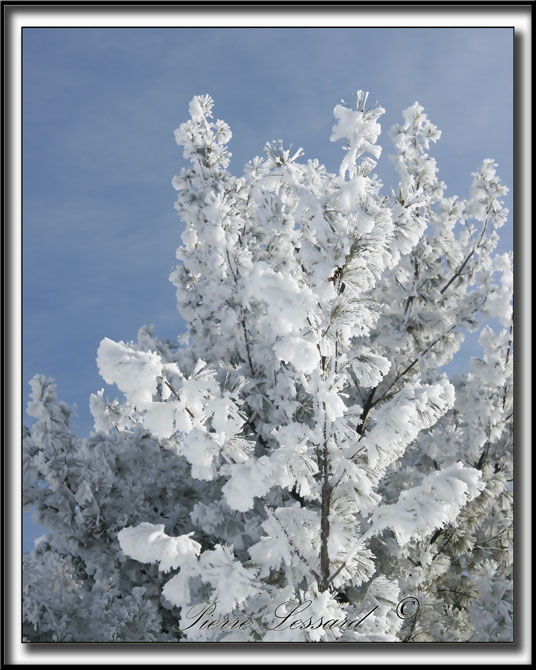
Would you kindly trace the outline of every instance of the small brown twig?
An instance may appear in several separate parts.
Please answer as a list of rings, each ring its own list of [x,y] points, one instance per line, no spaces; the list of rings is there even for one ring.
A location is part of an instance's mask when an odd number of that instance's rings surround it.
[[[169,384],[167,380],[164,380],[164,382],[169,389],[173,394],[178,401],[182,400],[173,387]],[[191,411],[186,405],[185,409],[192,419],[195,419],[195,417]]]

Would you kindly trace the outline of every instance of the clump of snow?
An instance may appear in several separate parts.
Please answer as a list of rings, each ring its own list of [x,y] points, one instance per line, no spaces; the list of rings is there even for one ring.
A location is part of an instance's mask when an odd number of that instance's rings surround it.
[[[381,153],[381,147],[375,144],[381,132],[381,125],[375,120],[386,111],[380,107],[368,112],[361,109],[354,110],[342,105],[337,105],[334,109],[334,115],[337,121],[332,130],[331,141],[343,140],[348,143],[346,155],[341,164],[340,175],[343,179],[347,171],[350,177],[356,176],[357,172],[356,162],[360,155],[367,151],[378,160]],[[362,91],[358,91],[358,103],[363,98]]]
[[[145,521],[136,526],[122,529],[118,534],[118,539],[123,553],[129,557],[144,563],[159,563],[159,571],[166,572],[176,568],[198,556],[201,550],[201,545],[191,538],[192,533],[176,537],[170,537],[165,533],[163,524],[154,525]]]
[[[374,534],[387,527],[392,528],[400,545],[406,544],[415,536],[425,536],[455,520],[462,508],[482,491],[485,485],[478,470],[464,466],[460,461],[440,471],[435,471],[424,478],[421,485],[402,492],[396,504],[388,505],[381,505],[372,513],[371,521]]]
[[[157,353],[151,352],[136,351],[121,343],[117,343],[105,337],[99,345],[97,356],[97,364],[101,375],[108,384],[116,384],[125,395],[130,403],[134,405],[138,404],[143,405],[151,402],[153,396],[156,392],[157,378],[162,372],[162,363]]]
[[[319,365],[319,353],[316,346],[303,338],[296,336],[281,337],[274,345],[274,351],[279,360],[291,364],[298,370],[305,373],[311,372]]]

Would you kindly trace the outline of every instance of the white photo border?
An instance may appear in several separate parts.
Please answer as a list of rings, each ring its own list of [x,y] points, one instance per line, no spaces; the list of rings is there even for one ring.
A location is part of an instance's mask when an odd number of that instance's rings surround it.
[[[2,18],[4,43],[3,94],[5,117],[4,132],[4,287],[5,307],[4,386],[5,420],[4,425],[4,594],[4,665],[69,665],[106,663],[112,665],[180,664],[250,665],[280,662],[320,665],[382,664],[413,665],[463,663],[470,664],[530,664],[531,582],[530,525],[531,361],[530,338],[531,310],[531,34],[532,2],[501,4],[415,3],[390,4],[386,2],[282,5],[275,3],[163,3],[156,5],[132,3],[99,4],[95,3],[62,4],[2,2]],[[21,318],[22,206],[21,197],[22,123],[21,95],[23,27],[263,27],[341,27],[514,27],[514,227],[516,347],[515,428],[516,503],[515,508],[515,643],[442,643],[410,643],[401,648],[398,644],[338,645],[334,643],[311,647],[309,643],[177,643],[95,643],[21,643],[22,545],[21,470]]]

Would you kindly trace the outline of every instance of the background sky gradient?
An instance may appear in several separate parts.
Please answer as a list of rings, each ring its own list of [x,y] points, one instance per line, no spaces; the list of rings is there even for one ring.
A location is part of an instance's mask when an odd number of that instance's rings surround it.
[[[377,101],[386,109],[379,142],[384,148],[377,171],[388,193],[396,178],[388,158],[392,145],[386,131],[402,119],[402,111],[418,99],[443,135],[431,148],[449,195],[467,196],[472,173],[487,156],[499,162],[498,175],[511,190],[513,186],[513,29],[500,28],[254,28],[121,28],[24,28],[23,37],[23,401],[26,406],[29,379],[37,372],[56,379],[59,399],[78,406],[71,428],[82,437],[93,429],[88,396],[103,387],[113,398],[114,392],[98,375],[95,356],[100,339],[135,340],[140,326],[154,323],[156,336],[174,338],[185,330],[175,306],[175,290],[168,280],[182,228],[173,208],[176,195],[170,181],[185,163],[172,133],[188,116],[188,103],[195,94],[209,93],[215,100],[214,115],[228,122],[233,133],[231,171],[239,176],[247,160],[262,154],[265,141],[277,139],[304,149],[304,160],[317,157],[333,173],[344,156],[339,143],[330,143],[333,107],[343,98],[353,106],[357,89],[370,90],[369,103]],[[25,514],[23,549],[28,550],[42,530]],[[450,369],[462,369],[476,349],[471,337]],[[502,229],[500,251],[512,249],[512,220]],[[511,194],[505,204],[512,210]]]

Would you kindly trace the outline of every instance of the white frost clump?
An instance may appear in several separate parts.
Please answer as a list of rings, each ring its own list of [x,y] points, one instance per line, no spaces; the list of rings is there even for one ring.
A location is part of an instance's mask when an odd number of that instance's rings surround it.
[[[99,347],[97,355],[97,364],[101,375],[108,384],[116,384],[132,405],[143,405],[151,403],[152,397],[156,392],[157,378],[162,372],[162,364],[158,355],[154,352],[135,351],[122,343],[117,343],[105,337]]]
[[[362,91],[358,91],[358,110],[352,110],[342,105],[337,105],[334,110],[334,116],[338,120],[332,130],[331,141],[345,140],[348,144],[346,148],[347,154],[341,163],[340,176],[344,178],[346,172],[349,172],[350,177],[354,177],[357,173],[356,168],[358,158],[364,153],[369,151],[377,160],[381,153],[381,148],[375,144],[381,132],[381,125],[375,120],[386,111],[382,108],[378,107],[367,114],[364,110],[368,95]]]
[[[315,345],[302,338],[294,336],[282,336],[274,345],[274,352],[279,359],[294,366],[298,370],[306,373],[311,372],[317,367],[319,359],[319,353]]]
[[[420,486],[402,492],[397,502],[391,505],[381,505],[372,513],[371,522],[375,534],[388,527],[392,528],[399,544],[405,545],[415,536],[429,534],[433,531],[455,521],[462,508],[483,490],[484,484],[478,470],[464,467],[462,463],[458,462],[441,471],[432,473],[425,478]]]
[[[199,555],[202,546],[190,537],[192,533],[177,537],[171,537],[165,534],[163,524],[154,524],[143,522],[134,527],[124,528],[118,535],[119,542],[123,552],[128,556],[144,563],[159,563],[159,571],[166,572],[175,569]]]

